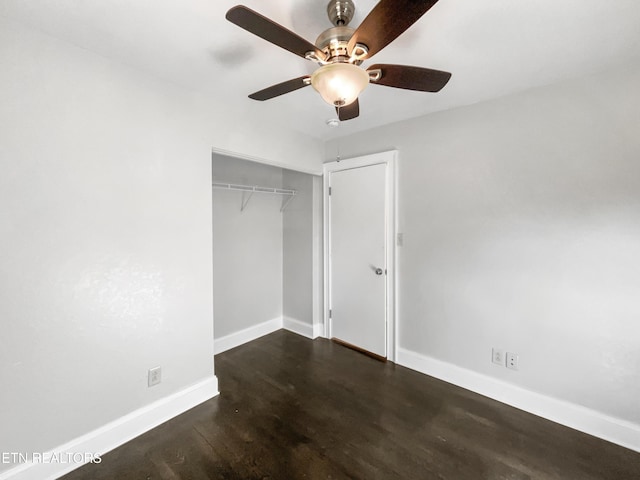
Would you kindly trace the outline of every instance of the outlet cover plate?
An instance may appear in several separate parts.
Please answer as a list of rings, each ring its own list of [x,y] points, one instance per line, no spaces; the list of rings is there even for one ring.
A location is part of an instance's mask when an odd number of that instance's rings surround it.
[[[151,387],[160,383],[161,383],[161,367],[159,366],[155,367],[148,370],[148,387]]]
[[[506,367],[513,370],[518,370],[519,358],[520,357],[516,354],[511,352],[507,352],[506,355]]]
[[[505,365],[505,361],[504,350],[495,348],[493,348],[492,351],[492,361],[493,363],[498,365],[503,366]]]

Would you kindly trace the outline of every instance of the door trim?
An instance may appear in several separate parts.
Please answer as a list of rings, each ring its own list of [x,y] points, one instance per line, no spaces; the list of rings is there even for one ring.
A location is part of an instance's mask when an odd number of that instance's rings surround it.
[[[329,314],[330,298],[330,241],[329,178],[330,173],[345,170],[379,164],[387,165],[386,174],[385,208],[386,222],[386,259],[387,271],[385,287],[386,297],[386,345],[387,359],[396,363],[397,342],[396,307],[396,234],[397,230],[396,199],[396,172],[397,150],[378,153],[325,163],[323,167],[323,204],[324,268],[324,338],[332,338]]]

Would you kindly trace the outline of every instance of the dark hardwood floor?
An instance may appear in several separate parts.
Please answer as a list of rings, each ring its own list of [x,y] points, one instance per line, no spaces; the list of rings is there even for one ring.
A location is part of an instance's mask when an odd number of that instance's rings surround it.
[[[468,391],[390,363],[386,364],[323,339],[312,341],[289,332],[280,331],[216,356],[214,360],[222,394],[105,455],[101,464],[85,466],[66,476],[64,480],[252,479],[420,479],[463,480],[500,479],[625,480],[640,479],[640,454],[526,413]]]

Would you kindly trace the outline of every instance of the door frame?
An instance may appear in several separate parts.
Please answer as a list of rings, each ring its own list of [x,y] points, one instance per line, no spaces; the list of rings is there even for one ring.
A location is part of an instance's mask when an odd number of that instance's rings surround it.
[[[385,197],[386,237],[385,259],[387,272],[385,279],[386,309],[386,352],[388,361],[396,362],[397,340],[396,309],[396,247],[397,217],[396,213],[397,203],[396,193],[397,189],[396,176],[397,150],[383,152],[328,162],[323,165],[323,204],[324,270],[324,337],[331,338],[331,321],[329,317],[331,277],[330,266],[330,213],[329,180],[330,174],[334,172],[379,164],[386,164]]]

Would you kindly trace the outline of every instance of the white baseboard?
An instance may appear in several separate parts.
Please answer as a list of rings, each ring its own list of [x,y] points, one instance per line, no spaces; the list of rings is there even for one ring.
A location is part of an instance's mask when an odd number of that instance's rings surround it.
[[[215,354],[221,353],[268,334],[283,328],[283,317],[277,317],[273,319],[233,333],[220,338],[214,338],[214,350]]]
[[[308,338],[313,339],[317,337],[315,330],[316,330],[312,324],[303,322],[299,320],[289,317],[284,316],[283,321],[283,328],[292,332]]]
[[[321,324],[314,324],[313,327],[313,339],[323,336],[324,336],[324,326]]]
[[[60,477],[79,467],[85,463],[81,461],[76,463],[76,456],[87,453],[102,455],[169,420],[174,417],[218,395],[218,384],[217,377],[211,376],[198,383],[132,412],[95,430],[42,454],[40,458],[47,459],[57,458],[67,461],[53,462],[47,461],[24,463],[0,474],[0,480],[52,480]]]
[[[403,366],[445,381],[555,422],[603,439],[630,449],[640,452],[640,425],[610,416],[588,408],[528,390],[509,383],[408,350],[400,348],[397,354],[397,363]]]

